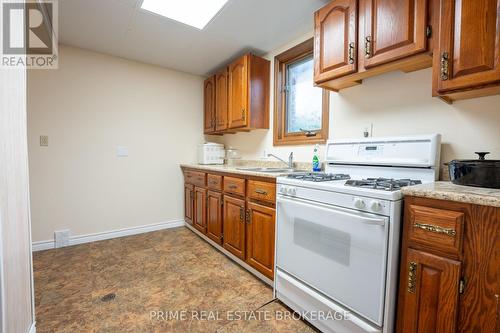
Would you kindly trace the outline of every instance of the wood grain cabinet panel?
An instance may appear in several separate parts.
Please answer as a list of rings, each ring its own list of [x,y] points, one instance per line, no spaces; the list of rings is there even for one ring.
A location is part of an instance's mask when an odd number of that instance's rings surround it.
[[[426,30],[428,23],[428,0],[365,0],[364,24],[365,30],[364,38],[360,43],[360,47],[363,47],[364,53],[363,63],[365,68],[369,68],[423,52],[427,52],[427,39]]]
[[[218,191],[222,191],[223,187],[223,177],[219,175],[215,175],[209,174],[207,176],[207,185],[208,189]]]
[[[274,252],[275,230],[275,209],[254,203],[248,202],[246,234],[247,245],[246,258],[247,263],[270,279],[273,279],[274,273]]]
[[[190,224],[192,225],[193,224],[194,212],[194,186],[190,184],[185,184],[184,189],[184,203],[185,203],[184,207],[185,207],[184,211],[185,221]]]
[[[500,83],[500,0],[440,0],[440,12],[439,47],[435,54],[434,64],[435,88],[439,94],[455,90],[461,90],[475,88]]]
[[[226,130],[228,127],[228,91],[229,87],[228,74],[228,69],[226,68],[215,76],[216,97],[215,98],[215,120],[216,118],[215,130],[218,132]]]
[[[499,322],[500,296],[500,228],[500,208],[441,200],[411,197],[405,197],[405,205],[398,299],[397,333],[420,332],[498,333],[500,328]],[[423,228],[414,226],[421,223]]]
[[[407,253],[407,259],[402,268],[401,285],[406,285],[402,305],[404,318],[400,332],[408,333],[427,332],[452,333],[456,332],[458,307],[458,299],[460,276],[460,262],[444,258],[416,250],[409,249]]]
[[[210,134],[214,132],[216,127],[215,120],[215,106],[216,108],[215,99],[215,94],[216,90],[215,81],[215,76],[211,76],[204,81],[204,134]]]
[[[357,68],[357,25],[358,15],[357,0],[337,0],[330,3],[316,12],[314,17],[315,25],[314,47],[315,63],[314,69],[315,81],[316,83],[334,79],[355,72]]]
[[[203,188],[195,187],[194,190],[194,216],[193,225],[196,229],[205,234],[207,229],[206,222],[206,212],[207,194],[207,190]]]
[[[257,181],[249,180],[247,188],[247,197],[250,199],[266,202],[273,204],[276,202],[276,185],[272,183]]]
[[[228,127],[232,129],[242,127],[246,127],[248,123],[248,57],[244,56],[229,65],[229,92],[228,115]]]
[[[228,251],[240,259],[245,260],[245,200],[226,195],[224,195],[223,202],[223,228],[224,232],[223,241],[223,247]]]
[[[224,176],[223,182],[224,192],[226,192],[242,196],[245,196],[245,179],[241,178],[230,177],[226,176],[225,178]]]
[[[222,245],[223,226],[222,207],[223,209],[222,193],[212,191],[208,191],[207,196],[207,230],[206,235],[215,242]]]

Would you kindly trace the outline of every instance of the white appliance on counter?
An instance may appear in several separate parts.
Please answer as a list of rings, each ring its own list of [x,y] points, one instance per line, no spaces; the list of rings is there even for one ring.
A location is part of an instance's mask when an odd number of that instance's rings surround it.
[[[224,164],[225,152],[223,144],[212,143],[208,142],[203,144],[198,145],[198,163],[206,165],[220,165]]]
[[[402,216],[402,198],[400,187],[435,181],[439,171],[440,149],[440,135],[429,136],[329,141],[326,150],[326,173],[294,174],[277,178],[277,217],[275,277],[274,295],[294,310],[305,315],[309,322],[324,332],[348,333],[359,332],[394,332],[394,323],[398,275],[399,245]]]

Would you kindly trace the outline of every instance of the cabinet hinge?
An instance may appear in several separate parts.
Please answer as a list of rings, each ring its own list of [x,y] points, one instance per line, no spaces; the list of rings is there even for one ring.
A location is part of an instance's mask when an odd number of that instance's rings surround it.
[[[429,24],[426,28],[426,37],[429,38],[432,36],[432,26],[430,25]]]
[[[460,278],[459,287],[459,293],[462,294],[464,293],[466,285],[466,280],[467,279],[463,278],[461,280]]]

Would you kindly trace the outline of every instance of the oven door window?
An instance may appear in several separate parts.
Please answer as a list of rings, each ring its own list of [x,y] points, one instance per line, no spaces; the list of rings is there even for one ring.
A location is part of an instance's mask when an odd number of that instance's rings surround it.
[[[382,326],[383,314],[389,220],[385,217],[296,199],[278,198],[278,222],[277,263],[278,267],[306,283],[337,302],[377,324]]]

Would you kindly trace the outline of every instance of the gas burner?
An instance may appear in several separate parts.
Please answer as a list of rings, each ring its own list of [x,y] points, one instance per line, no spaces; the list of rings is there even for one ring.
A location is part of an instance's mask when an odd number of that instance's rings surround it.
[[[361,180],[347,180],[345,184],[347,186],[375,189],[389,191],[395,191],[401,189],[402,187],[421,184],[423,183],[419,180],[405,179],[398,179],[376,178],[368,178]]]
[[[346,174],[335,174],[319,172],[314,172],[312,173],[297,173],[288,175],[287,178],[295,179],[300,180],[318,182],[330,181],[339,180],[345,180],[350,179],[350,176]]]

